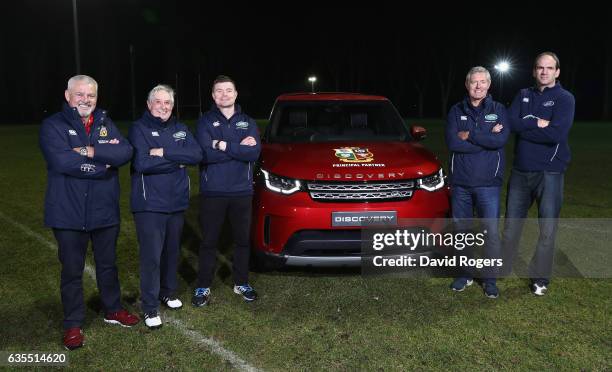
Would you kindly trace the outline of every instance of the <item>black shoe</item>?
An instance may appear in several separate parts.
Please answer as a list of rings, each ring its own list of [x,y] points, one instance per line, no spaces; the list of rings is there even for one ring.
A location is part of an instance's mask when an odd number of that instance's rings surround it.
[[[499,294],[499,291],[495,283],[485,282],[483,285],[483,289],[486,296],[493,299],[498,298]]]
[[[257,298],[257,294],[256,292],[250,285],[246,284],[247,285],[238,286],[234,285],[234,293],[241,295],[243,299],[247,302],[251,302],[256,300]]]
[[[210,293],[210,289],[208,288],[196,288],[194,294],[192,298],[192,303],[194,306],[199,307],[207,305],[209,301]]]

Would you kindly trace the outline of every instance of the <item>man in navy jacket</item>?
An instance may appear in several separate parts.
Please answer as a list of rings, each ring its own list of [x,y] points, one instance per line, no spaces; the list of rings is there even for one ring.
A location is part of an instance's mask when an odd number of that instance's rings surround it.
[[[198,120],[196,137],[203,151],[204,157],[200,167],[200,189],[201,197],[200,216],[203,239],[199,251],[199,268],[197,284],[192,301],[193,306],[202,306],[207,304],[210,296],[210,287],[214,276],[216,260],[218,238],[226,216],[228,216],[232,228],[235,245],[233,260],[233,268],[234,293],[241,295],[246,302],[254,301],[257,297],[255,290],[248,283],[250,244],[249,238],[251,218],[253,187],[253,166],[260,153],[260,141],[256,122],[241,111],[240,106],[235,103],[238,94],[233,79],[222,75],[215,79],[212,89],[213,107]]]
[[[450,153],[451,216],[461,225],[472,218],[474,207],[487,233],[485,253],[487,258],[496,259],[502,258],[497,223],[500,211],[500,189],[503,181],[504,161],[504,148],[509,136],[509,130],[506,123],[506,111],[503,105],[494,101],[488,93],[491,82],[489,70],[479,66],[471,69],[467,74],[465,84],[468,94],[463,100],[452,107],[448,115],[445,136]],[[489,268],[483,272],[483,288],[486,295],[491,298],[499,297],[496,282],[496,270]],[[451,284],[451,288],[456,291],[462,291],[473,282],[473,277],[466,271]]]
[[[509,111],[509,119],[516,138],[514,163],[508,186],[506,220],[504,231],[504,248],[509,256],[507,260],[511,260],[517,250],[524,221],[529,209],[535,200],[538,206],[540,234],[536,249],[530,265],[531,289],[534,294],[539,296],[544,295],[548,287],[553,260],[557,221],[560,214],[563,195],[564,173],[571,159],[568,141],[568,135],[574,119],[575,100],[572,94],[563,88],[557,80],[560,73],[559,58],[553,52],[544,52],[537,56],[534,63],[533,73],[536,83],[534,87],[523,89],[519,92],[513,101]]]
[[[116,264],[116,242],[119,231],[119,189],[118,168],[129,161],[132,154],[132,147],[122,136],[105,112],[96,108],[97,98],[97,82],[87,75],[78,75],[70,78],[65,95],[66,103],[61,111],[45,119],[40,130],[40,146],[47,164],[48,180],[45,201],[45,225],[52,228],[58,244],[58,254],[61,265],[61,295],[64,312],[64,346],[71,350],[82,346],[84,337],[81,329],[85,318],[85,307],[83,297],[82,279],[88,243],[91,239],[96,267],[96,280],[105,312],[105,322],[129,327],[138,323],[139,319],[122,308],[120,301],[120,289]]]
[[[186,125],[180,123],[171,115],[174,103],[174,90],[166,85],[158,85],[150,91],[147,101],[148,110],[130,128],[129,139],[134,147],[134,155],[131,168],[131,208],[134,215],[140,249],[140,273],[142,308],[146,325],[151,329],[161,327],[162,323],[158,310],[160,301],[172,310],[182,308],[182,302],[176,297],[177,283],[177,268],[180,250],[180,243],[184,219],[184,211],[189,207],[190,183],[186,165],[196,165],[203,159],[200,147]]]

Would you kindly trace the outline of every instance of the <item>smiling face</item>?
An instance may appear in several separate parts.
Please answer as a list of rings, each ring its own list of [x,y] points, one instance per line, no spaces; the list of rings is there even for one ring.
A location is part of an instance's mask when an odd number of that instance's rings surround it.
[[[233,83],[231,82],[221,82],[214,85],[212,95],[214,101],[218,108],[229,108],[234,106],[236,99],[238,94]]]
[[[87,118],[95,109],[97,101],[97,90],[94,85],[85,81],[76,81],[70,88],[65,91],[65,97],[70,107],[75,107],[82,118]]]
[[[147,102],[148,109],[153,116],[159,118],[164,122],[168,120],[172,113],[174,102],[171,95],[167,92],[163,90],[159,90],[152,95]]]
[[[533,72],[533,75],[536,80],[538,87],[543,88],[549,87],[553,87],[556,83],[556,79],[559,77],[560,71],[554,58],[549,55],[543,55],[536,61]]]
[[[471,75],[466,83],[466,88],[471,101],[475,101],[479,103],[483,99],[487,96],[490,85],[490,81],[487,77],[487,74],[483,72],[476,72]]]

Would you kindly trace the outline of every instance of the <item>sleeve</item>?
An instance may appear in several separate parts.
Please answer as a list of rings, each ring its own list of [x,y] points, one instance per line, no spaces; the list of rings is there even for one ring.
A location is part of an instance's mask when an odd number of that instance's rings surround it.
[[[521,109],[522,99],[524,95],[522,89],[515,97],[511,105],[508,113],[510,129],[513,132],[519,133],[529,129],[537,128],[537,123],[538,117],[532,115],[528,115],[522,116]]]
[[[493,150],[501,148],[506,144],[509,138],[510,130],[508,127],[507,116],[505,108],[500,105],[500,109],[496,110],[499,117],[497,123],[503,125],[501,132],[495,133],[488,130],[477,130],[470,134],[468,141],[476,145],[484,148]]]
[[[240,143],[232,142],[228,142],[225,152],[231,157],[237,160],[248,162],[252,162],[256,161],[259,157],[261,150],[261,143],[259,134],[259,130],[255,121],[251,118],[249,118],[249,128],[246,134],[243,138],[250,136],[256,139],[256,146],[241,145]]]
[[[198,143],[201,148],[203,157],[202,162],[209,164],[216,163],[220,163],[228,161],[232,159],[229,155],[222,151],[212,148],[212,138],[210,134],[207,129],[205,118],[204,116],[200,118],[197,124],[196,131],[196,139]]]
[[[448,114],[447,119],[447,124],[445,130],[445,137],[448,148],[450,152],[467,153],[475,153],[479,152],[483,150],[482,148],[473,144],[468,141],[461,140],[457,135],[459,131],[454,107],[453,109],[452,107]],[[470,132],[470,136],[473,134]]]
[[[544,128],[540,128],[536,126],[536,128],[524,131],[520,133],[521,138],[525,139],[532,142],[544,144],[557,144],[567,138],[574,119],[575,107],[575,100],[573,96],[569,95],[563,97],[556,102],[552,117],[548,126]]]
[[[107,174],[106,164],[98,162],[80,155],[73,150],[65,136],[62,136],[50,121],[46,121],[41,125],[39,137],[39,143],[44,157],[47,162],[49,170],[73,177],[87,179],[99,179],[104,178]]]
[[[179,168],[179,164],[162,157],[148,155],[151,147],[147,142],[139,124],[134,123],[130,128],[128,137],[134,149],[134,155],[132,161],[132,166],[137,172],[145,174],[161,174],[174,172]]]
[[[164,152],[164,158],[180,164],[194,165],[199,163],[202,159],[202,151],[199,145],[187,127],[180,128],[186,133],[186,137],[184,141],[182,141],[181,146],[168,147],[164,147],[163,154]]]
[[[95,144],[94,147],[95,150],[93,159],[98,162],[111,165],[113,167],[119,167],[127,163],[131,158],[133,153],[133,149],[129,142],[123,137],[118,129],[111,120],[107,118],[104,124],[110,131],[109,138],[118,140],[119,144],[104,143],[106,144]]]

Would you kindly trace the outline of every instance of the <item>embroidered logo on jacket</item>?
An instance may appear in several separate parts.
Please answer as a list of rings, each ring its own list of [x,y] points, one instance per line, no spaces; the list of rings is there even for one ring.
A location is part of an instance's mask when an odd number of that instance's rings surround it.
[[[554,106],[555,102],[553,101],[547,101],[543,103],[544,108],[545,107],[549,107]]]
[[[467,120],[467,116],[462,116],[461,115],[460,120],[465,121]]]
[[[521,100],[524,102],[528,103],[529,102],[529,98],[527,97],[525,97]]]
[[[68,131],[69,135],[77,136],[77,135],[76,131],[71,129],[71,130]]]
[[[181,131],[174,133],[173,136],[176,140],[184,140],[186,137],[186,132],[184,131]]]
[[[218,121],[216,121],[212,123],[213,127],[217,127],[220,126],[220,122]]]
[[[485,120],[488,121],[496,121],[498,119],[498,115],[494,114],[489,114],[485,116]]]
[[[84,172],[90,173],[95,172],[96,166],[93,164],[83,163],[85,164],[81,164],[80,169],[83,173]]]
[[[153,136],[159,137],[159,133],[157,131],[153,131],[152,133],[152,137]]]
[[[236,123],[236,128],[241,129],[247,129],[249,125],[249,123],[244,121],[239,121],[241,122]]]
[[[101,137],[106,137],[108,134],[107,128],[104,126],[102,126],[100,130],[99,135]]]

